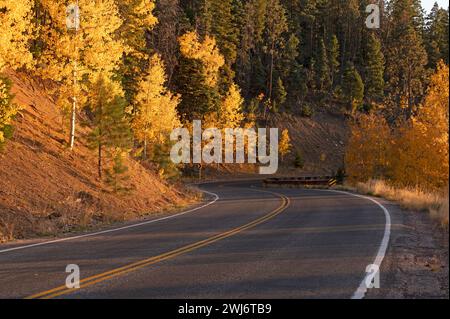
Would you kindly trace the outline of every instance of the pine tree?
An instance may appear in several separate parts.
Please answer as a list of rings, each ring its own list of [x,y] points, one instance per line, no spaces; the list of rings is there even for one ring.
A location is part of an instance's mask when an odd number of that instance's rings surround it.
[[[329,59],[329,66],[331,79],[330,81],[332,86],[336,84],[335,81],[336,83],[337,76],[339,72],[339,67],[340,65],[339,60],[340,48],[338,39],[334,33],[330,41],[329,49],[328,53]]]
[[[219,70],[224,64],[224,59],[218,49],[214,38],[207,36],[201,42],[196,32],[189,32],[179,38],[180,48],[181,53],[180,64],[177,70],[175,82],[177,93],[181,94],[182,99],[178,107],[178,111],[183,121],[191,121],[194,119],[202,119],[208,112],[217,112],[220,101],[220,96],[218,87],[219,77]]]
[[[271,102],[273,99],[274,81],[279,77],[281,72],[280,68],[283,63],[283,49],[286,41],[285,36],[288,31],[288,26],[285,9],[281,4],[279,0],[251,0],[244,5],[244,14],[241,20],[244,24],[242,27],[240,45],[238,55],[238,84],[243,88],[244,96],[256,96],[263,92]]]
[[[24,66],[29,68],[33,65],[33,61],[30,44],[33,37],[32,28],[33,30],[32,17],[32,9],[33,1],[31,0],[16,1],[6,0],[0,0],[0,28],[1,32],[0,43],[0,73],[4,67],[8,66],[16,69]]]
[[[179,38],[180,50],[182,55],[187,58],[198,60],[202,63],[206,84],[211,87],[215,87],[218,83],[219,77],[219,71],[225,62],[223,57],[221,54],[216,42],[215,38],[206,35],[202,42],[196,32],[188,32]]]
[[[134,99],[138,90],[137,86],[139,74],[144,73],[147,66],[151,51],[147,46],[146,33],[156,25],[157,20],[153,13],[155,5],[153,0],[115,0],[119,15],[124,21],[117,31],[120,38],[126,47],[126,51],[123,55],[119,70],[117,72],[125,92],[125,96],[128,102],[134,104]]]
[[[164,143],[167,141],[171,131],[180,125],[177,112],[177,106],[180,100],[178,96],[174,96],[165,86],[166,78],[164,67],[161,59],[159,55],[154,55],[150,60],[147,76],[138,85],[139,90],[136,99],[136,109],[132,121],[132,126],[137,139],[144,144],[144,158],[147,158],[147,151],[148,143]]]
[[[181,7],[179,0],[160,0],[156,2],[155,15],[159,21],[149,34],[149,39],[150,47],[154,49],[159,54],[165,63],[167,78],[167,86],[172,89],[172,80],[176,67],[178,66],[179,50],[178,38],[187,31],[190,26],[187,16]]]
[[[348,63],[346,68],[344,72],[342,87],[343,92],[345,96],[345,101],[350,108],[352,113],[359,109],[362,105],[363,100],[364,96],[364,85],[361,77],[358,72],[355,68],[353,64]]]
[[[234,0],[205,0],[209,2],[210,11],[212,22],[208,34],[212,35],[216,40],[221,53],[225,60],[225,62],[221,69],[221,88],[224,93],[232,83],[236,74],[233,70],[233,66],[236,61],[237,55],[237,50],[239,31],[236,26],[236,19],[233,11],[234,3],[233,5]]]
[[[299,71],[300,66],[297,60],[299,56],[299,51],[300,40],[294,35],[296,34],[291,34],[288,39],[286,43],[285,47],[282,53],[282,63],[280,63],[280,68],[279,73],[286,82],[288,82],[295,76],[294,74]]]
[[[391,3],[392,9],[388,19],[389,26],[389,30],[386,41],[386,68],[385,73],[387,81],[386,86],[390,102],[389,108],[393,116],[396,117],[403,115],[407,118],[413,114],[415,108],[420,101],[424,93],[424,83],[426,74],[425,69],[427,62],[427,56],[423,44],[422,36],[418,26],[420,23],[417,18],[418,14],[418,4],[411,0],[396,0]]]
[[[316,61],[317,61],[316,66],[317,85],[320,91],[326,91],[329,89],[330,83],[330,73],[329,64],[328,60],[326,47],[323,39],[320,40],[319,49]]]
[[[206,77],[203,70],[203,65],[199,60],[180,57],[178,66],[175,72],[174,83],[177,93],[181,95],[181,100],[177,108],[179,114],[182,122],[190,122],[196,119],[202,119],[206,114],[217,110],[219,99],[219,94],[217,88],[212,88],[206,84]]]
[[[296,151],[294,163],[295,167],[298,168],[303,169],[305,164],[305,161],[303,157],[302,152],[298,150],[299,151]]]
[[[114,86],[111,81],[101,74],[93,85],[91,89],[95,92],[89,102],[89,106],[93,114],[92,124],[93,130],[88,136],[90,148],[97,149],[98,155],[98,175],[101,180],[103,173],[103,162],[104,154],[109,155],[118,149],[125,150],[131,148],[131,131],[130,124],[126,118],[125,110],[126,106],[126,100],[122,97],[114,95]]]
[[[160,178],[169,180],[173,180],[177,179],[180,175],[179,167],[175,164],[174,164],[170,158],[170,154],[171,148],[173,144],[169,141],[165,141],[167,142],[155,144],[151,160],[157,165]]]
[[[266,37],[264,50],[269,56],[269,68],[268,72],[269,76],[268,83],[268,98],[271,102],[273,91],[273,84],[275,68],[275,61],[280,55],[281,48],[284,42],[283,34],[288,31],[288,27],[285,8],[281,4],[279,0],[267,0],[266,15]]]
[[[288,95],[284,86],[283,82],[281,78],[278,78],[275,88],[273,106],[275,112],[278,112],[280,109],[285,103]]]
[[[426,20],[426,25],[424,39],[425,44],[428,55],[428,66],[434,69],[440,59],[443,59],[445,63],[448,63],[448,37],[449,19],[449,15],[448,10],[440,9],[436,2]]]
[[[125,187],[124,184],[131,178],[128,174],[127,176],[128,168],[124,163],[124,157],[126,153],[119,149],[113,152],[112,159],[112,166],[105,170],[105,176],[104,181],[107,185],[111,187],[112,191],[116,194],[129,192],[129,188]]]
[[[381,44],[379,40],[372,32],[369,36],[367,46],[365,72],[366,77],[365,82],[366,94],[366,98],[371,102],[375,101],[379,101],[383,98],[384,88],[384,56],[381,50]]]
[[[263,57],[262,47],[264,31],[266,22],[266,16],[267,0],[251,0],[242,4],[239,20],[240,38],[237,52],[236,75],[237,84],[242,88],[244,96],[248,97],[250,96],[254,97],[267,90],[267,73],[262,61]]]

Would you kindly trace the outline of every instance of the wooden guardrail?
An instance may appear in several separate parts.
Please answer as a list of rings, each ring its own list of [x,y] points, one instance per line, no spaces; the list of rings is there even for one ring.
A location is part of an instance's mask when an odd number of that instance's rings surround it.
[[[292,186],[290,187],[299,186],[305,187],[312,186],[322,186],[331,187],[337,184],[337,179],[333,176],[305,176],[301,177],[297,177],[275,178],[270,178],[263,181],[263,185],[267,187],[272,186]]]

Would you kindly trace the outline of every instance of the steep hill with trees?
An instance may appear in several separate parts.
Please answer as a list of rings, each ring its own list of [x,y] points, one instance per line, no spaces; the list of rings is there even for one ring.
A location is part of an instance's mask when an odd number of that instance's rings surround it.
[[[173,209],[191,203],[195,195],[181,186],[167,183],[150,167],[146,168],[133,159],[123,158],[128,170],[118,177],[127,179],[120,183],[121,190],[114,189],[114,183],[108,183],[98,177],[96,153],[89,146],[88,136],[92,133],[92,129],[86,126],[80,128],[77,134],[77,153],[70,151],[66,141],[67,132],[61,124],[62,118],[54,101],[48,94],[45,84],[26,75],[8,72],[8,77],[14,81],[12,92],[15,96],[13,101],[21,109],[14,122],[14,132],[0,155],[0,241],[39,235],[48,235],[75,230],[99,224],[135,219],[150,213]],[[104,162],[106,168],[114,167],[114,161],[108,160]],[[105,172],[115,175],[110,169]]]

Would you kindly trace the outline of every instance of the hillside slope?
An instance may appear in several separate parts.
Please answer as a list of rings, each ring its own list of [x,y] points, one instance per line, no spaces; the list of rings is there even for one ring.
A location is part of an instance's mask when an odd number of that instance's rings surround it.
[[[63,130],[61,113],[44,88],[43,84],[24,75],[9,72],[9,76],[14,83],[13,91],[16,103],[24,108],[16,119],[14,136],[7,144],[5,149],[0,155],[0,241],[39,235],[49,235],[103,222],[126,220],[145,214],[187,204],[193,195],[183,195],[189,193],[180,186],[174,187],[160,180],[155,174],[145,169],[136,161],[129,159],[126,163],[129,169],[129,186],[135,189],[130,194],[122,195],[111,194],[98,179],[96,173],[97,154],[86,147],[85,138],[88,129],[79,127],[76,149],[72,152],[66,146],[67,135]]]
[[[270,123],[271,127],[277,127],[281,130],[288,129],[291,140],[292,147],[290,152],[282,162],[281,174],[292,174],[296,175],[315,174],[332,174],[336,173],[338,169],[343,167],[345,150],[349,135],[349,128],[348,121],[343,114],[338,115],[331,112],[324,111],[322,112],[316,112],[311,118],[288,114],[281,114],[273,115]],[[298,152],[303,160],[304,166],[301,168],[293,168],[295,157]]]

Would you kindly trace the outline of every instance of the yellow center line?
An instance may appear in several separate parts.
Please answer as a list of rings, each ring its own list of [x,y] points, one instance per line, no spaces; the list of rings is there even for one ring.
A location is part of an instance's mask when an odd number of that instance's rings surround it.
[[[95,275],[80,280],[80,288],[78,289],[68,288],[64,285],[26,297],[25,299],[48,299],[74,292],[87,287],[139,269],[192,251],[211,244],[220,240],[227,238],[254,227],[271,219],[280,214],[289,206],[290,202],[289,198],[281,194],[268,191],[257,190],[260,192],[270,193],[279,197],[283,200],[282,205],[264,216],[244,225],[195,243],[146,259],[108,271]]]

